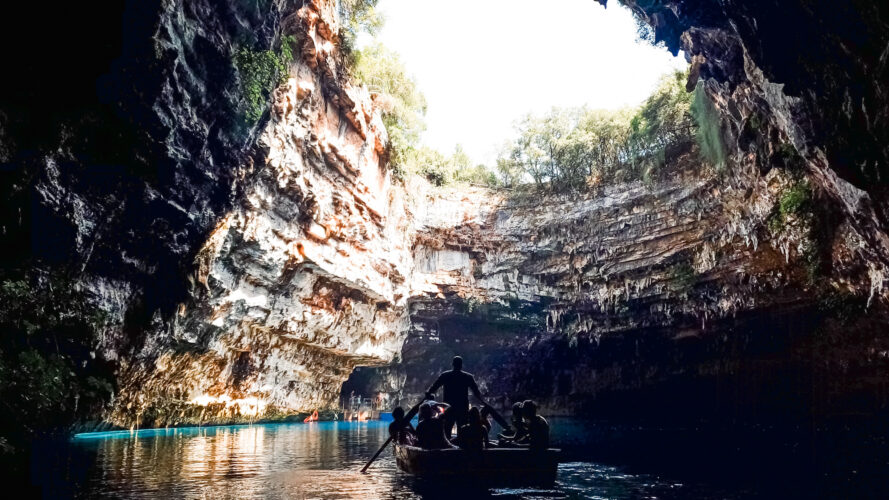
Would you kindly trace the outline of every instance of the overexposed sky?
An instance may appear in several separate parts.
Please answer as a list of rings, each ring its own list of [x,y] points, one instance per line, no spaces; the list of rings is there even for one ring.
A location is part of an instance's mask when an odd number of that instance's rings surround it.
[[[527,112],[542,113],[555,106],[562,107],[588,105],[593,108],[617,108],[640,103],[653,89],[659,77],[672,69],[687,67],[683,55],[675,58],[665,49],[636,41],[635,24],[629,11],[612,1],[607,10],[593,0],[549,0],[545,2],[524,0],[380,0],[378,6],[387,20],[379,39],[389,48],[399,53],[409,73],[415,77],[428,102],[424,143],[449,154],[459,142],[474,161],[492,164],[502,144],[513,136],[513,123]]]

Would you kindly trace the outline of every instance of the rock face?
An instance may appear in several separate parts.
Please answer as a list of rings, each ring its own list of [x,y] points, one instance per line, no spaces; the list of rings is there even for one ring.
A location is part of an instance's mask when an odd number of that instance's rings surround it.
[[[460,257],[444,242],[452,274],[459,266],[474,273],[472,284],[438,280],[454,293],[449,301],[420,296],[411,308],[412,329],[403,351],[402,363],[380,370],[359,370],[346,386],[363,393],[378,390],[411,404],[454,354],[462,354],[493,393],[544,400],[549,411],[621,416],[676,414],[677,419],[802,419],[854,413],[873,415],[886,410],[885,393],[880,385],[887,372],[883,278],[887,263],[886,202],[886,104],[882,80],[886,80],[887,10],[867,2],[845,4],[687,1],[645,2],[621,1],[652,26],[655,39],[673,51],[684,50],[691,64],[689,91],[700,85],[718,114],[718,129],[733,168],[711,184],[716,202],[697,192],[684,210],[697,222],[687,226],[679,216],[661,217],[663,209],[631,196],[631,186],[618,187],[630,201],[622,209],[649,221],[634,228],[632,219],[614,236],[601,231],[628,216],[573,211],[599,199],[554,203],[549,217],[532,217],[505,205],[490,220],[523,220],[512,233],[491,222],[471,235],[451,230],[437,241],[449,242],[457,234]],[[785,218],[796,192],[812,199],[810,207]],[[503,262],[503,276],[485,274],[496,269],[491,262]],[[655,199],[669,197],[659,185]],[[508,292],[498,291],[501,277]],[[475,249],[465,242],[484,242]]]
[[[714,173],[692,157],[678,158],[668,181],[613,186],[583,196],[527,195],[474,188],[435,190],[424,183],[392,184],[386,162],[387,135],[368,91],[348,83],[338,50],[336,3],[328,0],[258,1],[120,2],[116,8],[31,13],[88,56],[45,70],[33,56],[42,46],[15,55],[12,66],[28,69],[0,97],[0,157],[2,169],[4,269],[69,275],[107,319],[90,355],[115,363],[118,382],[114,400],[103,418],[117,425],[174,425],[274,418],[336,405],[342,382],[361,365],[346,385],[364,394],[380,392],[410,400],[459,352],[490,394],[538,398],[552,412],[609,414],[625,418],[634,414],[752,418],[882,411],[887,405],[885,374],[889,363],[883,276],[889,261],[884,177],[886,162],[886,9],[863,2],[840,6],[805,2],[624,2],[653,25],[656,37],[673,50],[684,49],[692,62],[690,89],[700,84],[713,102],[732,169]],[[242,48],[276,51],[285,35],[295,37],[295,58],[258,123],[246,119],[234,56]],[[127,30],[93,38],[122,19]],[[799,26],[798,38],[787,38],[781,26]]]
[[[739,190],[714,174],[702,174],[699,168],[650,187],[639,183],[611,187],[584,197],[499,198],[485,192],[453,191],[430,201],[430,212],[455,214],[457,220],[430,220],[418,227],[409,333],[398,363],[380,369],[358,369],[346,384],[343,392],[380,393],[391,402],[414,403],[455,354],[463,356],[468,370],[477,374],[483,391],[503,406],[528,398],[537,399],[549,413],[609,416],[632,419],[795,418],[816,406],[826,414],[845,411],[849,394],[819,382],[818,377],[846,377],[834,369],[852,356],[863,371],[876,376],[888,366],[886,337],[878,332],[847,338],[833,319],[839,314],[864,314],[864,299],[828,292],[808,274],[803,261],[789,249],[784,228],[778,236],[767,229],[773,208],[791,180],[777,169]],[[866,325],[885,323],[880,306],[871,307]],[[859,389],[866,399],[882,392],[878,385],[863,384]],[[856,410],[874,412],[882,404],[869,401]],[[844,342],[846,352],[831,353],[828,343]],[[789,393],[799,398],[793,402],[782,401]],[[724,394],[744,394],[737,402]]]
[[[750,2],[668,1],[640,2],[629,0],[621,2],[651,24],[655,38],[674,52],[684,50],[692,65],[689,89],[702,84],[721,112],[724,140],[736,162],[743,163],[756,156],[761,169],[779,167],[804,169],[820,192],[835,205],[832,210],[841,214],[863,244],[856,250],[868,263],[870,276],[882,275],[889,261],[889,240],[886,233],[886,168],[889,163],[886,82],[889,75],[887,44],[889,40],[889,11],[884,4],[869,2],[848,2],[840,6],[822,2]]]

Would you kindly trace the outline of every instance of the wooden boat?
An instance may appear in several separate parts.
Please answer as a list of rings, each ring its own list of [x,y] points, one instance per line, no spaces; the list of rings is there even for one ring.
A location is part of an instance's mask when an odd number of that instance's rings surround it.
[[[541,452],[533,452],[526,448],[489,448],[482,451],[472,451],[456,449],[429,450],[407,445],[396,445],[395,454],[398,467],[406,472],[420,476],[455,476],[497,480],[504,479],[512,480],[547,481],[555,480],[561,450],[551,448]]]

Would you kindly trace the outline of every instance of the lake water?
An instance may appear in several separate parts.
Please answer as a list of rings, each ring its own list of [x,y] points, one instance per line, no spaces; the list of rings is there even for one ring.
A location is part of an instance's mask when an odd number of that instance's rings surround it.
[[[32,482],[40,484],[44,497],[117,498],[261,498],[330,499],[417,498],[603,498],[614,499],[745,498],[754,494],[748,488],[710,479],[706,474],[659,473],[656,467],[643,471],[584,458],[583,447],[577,448],[577,437],[587,432],[581,422],[552,419],[553,443],[568,448],[568,461],[560,465],[556,484],[544,487],[512,488],[477,487],[460,481],[434,482],[420,480],[398,470],[392,452],[387,450],[365,475],[357,471],[387,438],[387,422],[328,422],[147,430],[83,434],[35,460]]]
[[[520,488],[491,488],[462,484],[422,481],[398,470],[391,451],[385,451],[366,475],[358,470],[386,439],[388,422],[366,422],[332,422],[166,429],[83,434],[77,436],[62,450],[43,455],[35,467],[34,482],[42,485],[42,493],[48,497],[147,498],[294,498],[298,499],[327,498],[391,498],[400,499],[428,497],[466,498],[488,497],[509,498],[734,498],[743,496],[743,490],[734,490],[647,473],[630,473],[620,467],[575,459],[560,465],[557,482],[553,486]],[[576,433],[576,423],[553,421],[553,440],[558,445],[561,437]]]

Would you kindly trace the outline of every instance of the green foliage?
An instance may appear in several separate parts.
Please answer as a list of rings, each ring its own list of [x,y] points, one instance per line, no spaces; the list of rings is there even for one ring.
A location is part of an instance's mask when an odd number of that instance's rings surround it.
[[[704,90],[703,85],[699,83],[693,92],[694,96],[690,111],[697,128],[695,138],[703,158],[710,164],[719,169],[723,169],[727,164],[727,150],[722,138],[721,123],[721,116]]]
[[[389,135],[390,165],[397,169],[402,169],[406,157],[412,149],[417,147],[421,133],[425,130],[426,101],[413,78],[407,75],[406,71],[397,54],[389,50],[380,43],[374,43],[356,52],[351,70],[354,79],[367,86],[381,110],[383,121]]]
[[[813,202],[813,194],[810,186],[806,180],[798,180],[780,194],[766,223],[769,231],[774,235],[780,234],[789,227],[794,228],[797,234],[804,236],[801,263],[805,271],[809,284],[815,284],[822,273],[827,262],[824,257],[826,240],[815,213],[817,209]]]
[[[820,294],[818,304],[818,309],[835,317],[839,320],[844,323],[858,319],[863,315],[866,309],[867,300],[863,297],[857,296],[846,291],[842,291],[833,289],[828,289]]]
[[[813,244],[808,245],[803,254],[803,258],[804,268],[806,272],[807,279],[810,284],[815,284],[822,273],[823,261],[817,247]]]
[[[792,144],[786,142],[783,143],[776,149],[774,157],[776,163],[794,174],[798,174],[805,168],[805,161],[803,158]]]
[[[451,176],[454,183],[463,184],[482,185],[492,187],[497,186],[497,179],[495,174],[483,164],[472,165],[471,159],[464,151],[461,145],[458,144],[450,158],[450,163],[452,170]]]
[[[0,281],[0,394],[0,432],[17,438],[39,432],[62,428],[77,418],[93,415],[109,400],[114,389],[110,368],[91,354],[97,340],[97,332],[107,321],[105,315],[91,306],[85,296],[63,277],[9,277]]]
[[[763,119],[758,113],[754,113],[749,117],[745,123],[745,127],[752,131],[752,132],[759,131],[763,124]]]
[[[12,372],[9,384],[12,390],[20,393],[19,407],[28,418],[28,423],[52,424],[45,417],[65,412],[69,387],[71,386],[71,374],[68,364],[58,356],[50,354],[46,355],[34,350],[30,350],[19,353],[16,365],[16,370]]]
[[[811,189],[806,181],[802,180],[797,182],[781,193],[767,222],[767,226],[772,233],[776,234],[782,231],[790,219],[794,218],[804,223],[810,222],[811,216],[811,202],[812,194]]]
[[[697,281],[697,274],[692,265],[686,262],[683,262],[670,269],[670,279],[675,283],[677,292],[681,294],[687,294],[694,286]]]
[[[456,184],[472,184],[493,187],[497,184],[496,175],[483,165],[472,165],[471,159],[458,144],[453,152],[449,157],[427,146],[421,146],[408,149],[403,156],[404,173],[422,176],[435,186],[442,186]]]
[[[779,215],[777,210],[773,210],[766,221],[767,228],[772,234],[776,234],[780,233],[783,229],[785,225],[785,221],[783,217]]]
[[[434,185],[439,186],[446,185],[450,179],[450,173],[451,169],[449,163],[448,158],[436,150],[425,146],[415,148],[411,148],[403,154],[401,163],[405,166],[406,174],[419,175],[425,178]]]
[[[694,126],[690,113],[691,96],[685,89],[685,82],[688,76],[686,72],[676,71],[664,76],[655,90],[647,99],[632,119],[629,141],[631,163],[636,169],[636,178],[642,178],[653,175],[654,171],[662,167],[668,155],[669,148],[690,142]]]
[[[339,18],[342,24],[340,35],[340,46],[344,54],[350,57],[355,48],[358,36],[363,32],[373,36],[377,34],[384,23],[384,19],[376,9],[379,0],[339,0]]]
[[[665,163],[690,147],[694,125],[690,113],[690,95],[683,89],[687,73],[675,72],[664,76],[653,93],[640,107],[615,111],[590,110],[585,108],[554,109],[544,116],[528,115],[517,124],[517,138],[503,150],[497,161],[497,169],[503,185],[514,186],[530,182],[539,187],[547,186],[556,191],[577,190],[603,183],[642,179],[649,180],[659,176]]]
[[[234,63],[238,71],[243,110],[245,118],[248,122],[252,123],[260,119],[267,107],[271,94],[275,86],[285,81],[288,75],[289,67],[293,60],[293,45],[296,39],[292,36],[284,36],[282,40],[278,51],[269,50],[257,51],[242,47],[234,53]]]
[[[803,181],[799,181],[782,193],[778,201],[779,214],[785,217],[792,215],[801,216],[809,205],[812,195],[811,190],[807,182]]]

